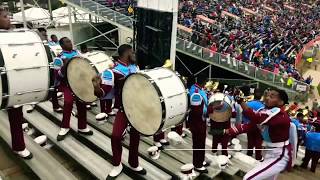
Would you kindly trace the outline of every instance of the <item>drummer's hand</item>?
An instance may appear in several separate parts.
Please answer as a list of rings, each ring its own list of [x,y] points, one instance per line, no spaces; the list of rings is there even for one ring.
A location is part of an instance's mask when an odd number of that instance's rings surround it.
[[[102,81],[100,76],[96,76],[92,78],[92,83],[95,88],[100,88],[100,85]]]
[[[235,98],[236,102],[239,104],[243,103],[244,102],[244,98],[240,97],[240,95],[236,95]]]
[[[229,129],[225,129],[224,132],[224,134],[229,135]]]

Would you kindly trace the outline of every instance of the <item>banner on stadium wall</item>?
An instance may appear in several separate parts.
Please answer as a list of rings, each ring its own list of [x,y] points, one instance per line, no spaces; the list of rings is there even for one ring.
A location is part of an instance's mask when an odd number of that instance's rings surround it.
[[[296,91],[305,92],[307,91],[307,85],[303,85],[299,84],[296,86]]]

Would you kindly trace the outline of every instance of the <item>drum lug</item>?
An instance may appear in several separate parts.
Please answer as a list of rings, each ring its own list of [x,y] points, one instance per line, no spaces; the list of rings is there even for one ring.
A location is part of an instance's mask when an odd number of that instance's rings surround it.
[[[1,97],[3,98],[9,98],[11,96],[6,94]]]
[[[39,92],[46,91],[42,89],[37,89],[35,90],[27,91],[21,92],[17,92],[16,95],[22,95],[30,93]]]
[[[170,76],[166,76],[157,78],[159,80],[165,79],[173,77],[173,75],[168,75]]]
[[[18,54],[14,53],[16,54],[13,54],[12,58],[15,59]]]
[[[34,54],[36,55],[34,56],[37,56],[41,53],[38,52]]]
[[[164,98],[162,97],[159,98],[161,103],[164,102]]]
[[[178,116],[185,115],[185,113],[182,113],[169,117],[169,119],[172,119]]]
[[[4,67],[0,67],[1,74],[6,74],[6,68]]]

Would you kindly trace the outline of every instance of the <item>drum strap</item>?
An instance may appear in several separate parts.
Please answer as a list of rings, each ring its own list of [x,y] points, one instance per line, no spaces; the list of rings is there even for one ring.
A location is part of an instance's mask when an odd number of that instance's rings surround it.
[[[264,111],[261,111],[261,113],[264,113],[268,115],[268,118],[261,123],[260,125],[262,125],[266,123],[281,111],[280,108],[272,108],[272,109]]]
[[[113,88],[114,84],[114,73],[110,70],[108,69],[106,70],[101,74],[102,84],[112,86]]]

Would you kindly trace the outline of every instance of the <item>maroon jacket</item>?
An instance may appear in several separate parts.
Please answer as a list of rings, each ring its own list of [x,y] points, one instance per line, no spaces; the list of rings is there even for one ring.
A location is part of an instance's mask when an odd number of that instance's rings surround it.
[[[268,126],[268,132],[271,142],[274,143],[279,142],[283,142],[289,139],[290,123],[291,121],[287,113],[281,110],[280,112],[273,117],[267,122],[264,125]],[[243,111],[244,115],[248,117],[251,121],[250,124],[243,124],[237,125],[228,129],[230,135],[234,135],[243,133],[247,132],[256,125],[258,124],[258,125],[265,121],[269,116],[264,110],[258,112],[254,112],[251,108],[247,110]]]

